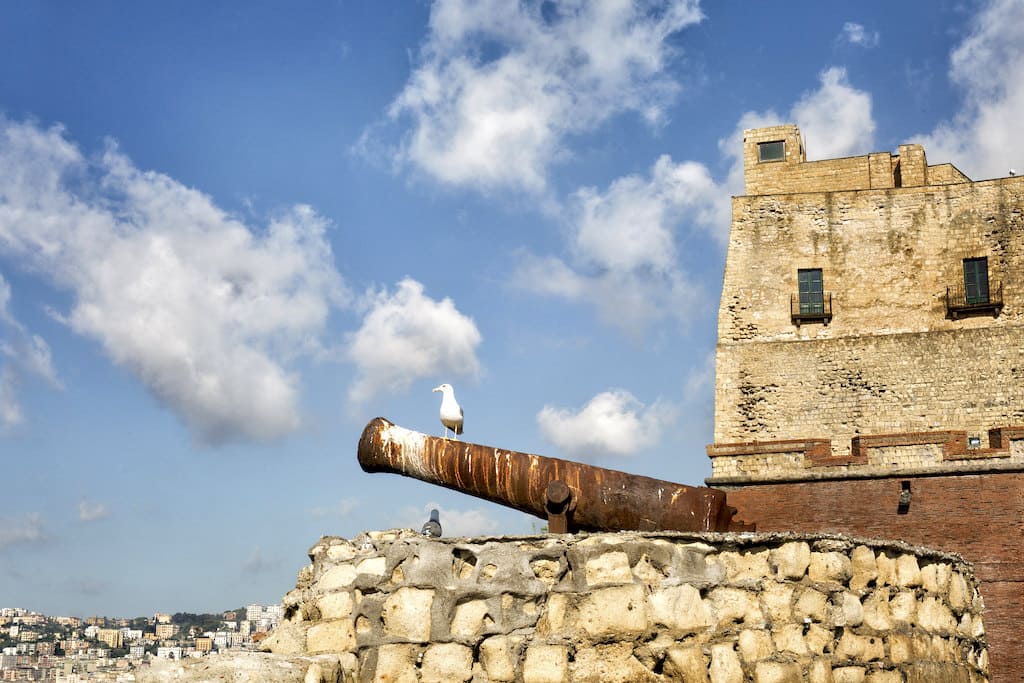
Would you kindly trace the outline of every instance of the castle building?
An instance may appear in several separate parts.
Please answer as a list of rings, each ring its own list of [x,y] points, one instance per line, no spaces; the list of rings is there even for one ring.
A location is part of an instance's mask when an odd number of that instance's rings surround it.
[[[725,490],[739,520],[756,524],[759,531],[832,532],[893,539],[959,553],[975,565],[984,602],[993,681],[1024,680],[1024,650],[1015,643],[1024,615],[1024,176],[974,182],[950,164],[929,165],[921,145],[900,145],[898,152],[808,162],[799,128],[789,125],[744,131],[745,196],[735,197],[718,324],[714,443],[706,448],[713,465],[707,484]]]

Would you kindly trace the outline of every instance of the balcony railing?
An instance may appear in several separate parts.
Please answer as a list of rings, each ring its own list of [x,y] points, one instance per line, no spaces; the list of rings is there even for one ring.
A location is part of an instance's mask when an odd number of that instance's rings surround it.
[[[981,297],[977,296],[968,297],[962,284],[955,285],[947,287],[946,294],[946,300],[947,316],[955,320],[961,315],[981,313],[990,313],[994,316],[998,316],[1003,306],[1003,296],[1002,281],[990,284],[988,295]]]
[[[821,302],[801,302],[799,294],[791,294],[791,318],[793,323],[799,327],[803,322],[821,322],[826,325],[832,320],[832,297],[831,292],[823,292]]]

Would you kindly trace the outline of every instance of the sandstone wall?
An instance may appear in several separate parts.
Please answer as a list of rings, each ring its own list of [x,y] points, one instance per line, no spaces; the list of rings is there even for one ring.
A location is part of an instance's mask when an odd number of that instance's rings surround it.
[[[791,535],[631,533],[479,539],[427,539],[410,532],[369,533],[352,541],[326,536],[310,550],[311,564],[301,571],[297,587],[285,597],[287,620],[267,642],[280,656],[335,656],[345,671],[325,677],[322,665],[305,683],[323,680],[561,683],[568,681],[698,681],[724,683],[805,681],[809,683],[987,681],[982,607],[970,566],[953,556],[890,543]]]
[[[981,437],[991,428],[1021,424],[1024,414],[1024,177],[991,181],[895,189],[736,197],[733,206],[733,218],[720,311],[717,354],[715,442],[720,443],[819,438],[831,439],[833,456],[849,455],[851,438],[860,434],[959,429]],[[1002,285],[1003,306],[999,314],[947,317],[946,287],[963,284],[963,258],[987,257],[991,290]],[[833,316],[829,324],[795,324],[791,317],[790,298],[797,293],[797,269],[821,268],[825,292],[831,292]]]

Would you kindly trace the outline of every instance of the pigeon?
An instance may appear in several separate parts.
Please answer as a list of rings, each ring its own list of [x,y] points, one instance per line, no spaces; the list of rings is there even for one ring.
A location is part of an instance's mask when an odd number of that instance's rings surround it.
[[[442,528],[439,522],[439,511],[436,509],[431,509],[430,518],[427,522],[425,522],[421,530],[422,535],[434,538],[439,538],[442,534]]]
[[[452,430],[457,440],[459,434],[463,433],[463,410],[457,402],[454,395],[454,390],[450,384],[445,383],[431,390],[435,392],[441,391],[443,395],[440,410],[440,420],[445,428],[445,438],[448,438],[448,429]]]

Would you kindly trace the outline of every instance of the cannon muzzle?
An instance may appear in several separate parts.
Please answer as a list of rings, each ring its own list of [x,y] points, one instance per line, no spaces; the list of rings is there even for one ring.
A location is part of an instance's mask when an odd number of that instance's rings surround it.
[[[703,487],[693,487],[569,461],[432,436],[402,428],[378,416],[365,427],[358,446],[358,460],[364,471],[401,474],[513,508],[547,520],[552,534],[579,530],[600,531],[633,530],[717,531],[746,530],[750,528],[732,521],[735,510],[727,506],[724,491]]]

